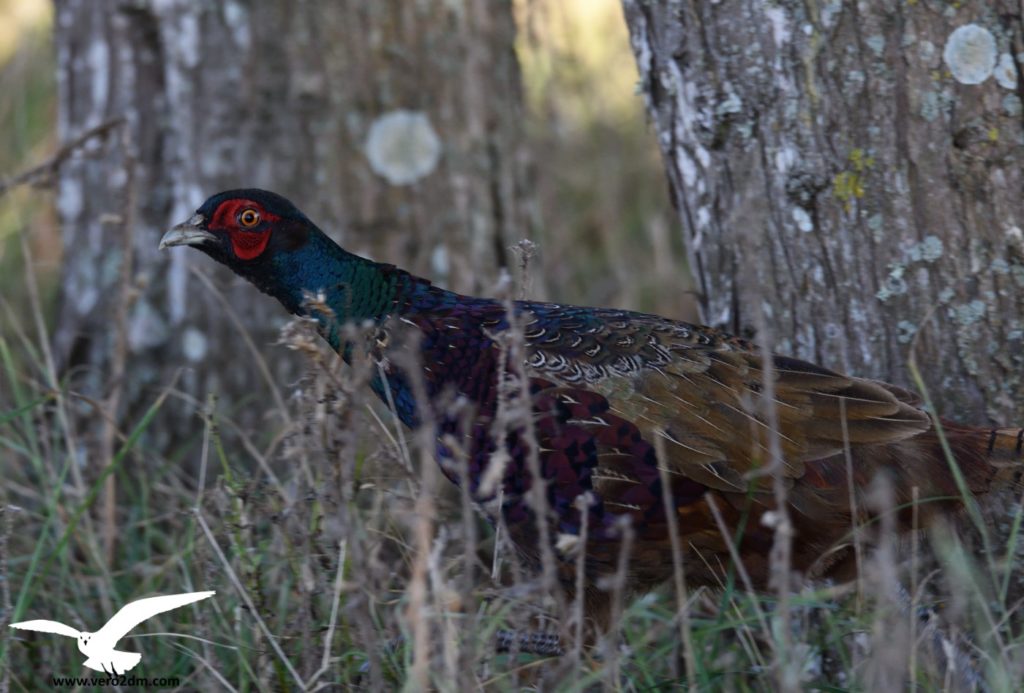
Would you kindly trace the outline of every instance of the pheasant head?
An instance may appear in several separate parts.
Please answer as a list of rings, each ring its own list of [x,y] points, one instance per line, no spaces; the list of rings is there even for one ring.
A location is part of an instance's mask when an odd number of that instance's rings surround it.
[[[176,246],[192,246],[228,267],[266,293],[276,298],[292,313],[303,314],[307,294],[322,292],[339,320],[381,317],[389,305],[387,268],[349,253],[336,244],[286,198],[272,192],[256,189],[239,189],[219,193],[206,200],[189,220],[172,228],[161,238],[160,249]]]

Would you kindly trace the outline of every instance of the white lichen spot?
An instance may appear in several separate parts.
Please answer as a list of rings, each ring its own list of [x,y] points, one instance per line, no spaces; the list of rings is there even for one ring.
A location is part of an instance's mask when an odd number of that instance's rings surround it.
[[[684,183],[687,187],[692,187],[697,179],[698,172],[695,164],[692,158],[680,147],[680,152],[682,155],[678,158],[680,170],[682,174]]]
[[[995,77],[998,84],[1002,87],[1009,90],[1016,90],[1017,86],[1017,72],[1015,63],[1013,57],[1008,53],[1002,53],[995,68]]]
[[[185,357],[192,362],[201,362],[205,357],[208,350],[208,341],[204,334],[194,327],[189,327],[184,332],[182,336],[182,350]]]
[[[1019,117],[1024,110],[1021,100],[1015,93],[1006,95],[1002,101],[1002,105],[1008,116],[1013,117]]]
[[[798,160],[798,153],[794,147],[787,145],[782,146],[776,153],[775,158],[776,169],[780,173],[787,173]]]
[[[107,183],[110,188],[121,188],[126,185],[128,178],[127,170],[122,166],[118,166],[112,169],[107,178]]]
[[[374,172],[386,179],[392,185],[410,185],[436,170],[441,154],[441,142],[427,115],[420,111],[395,110],[378,117],[370,127],[365,146],[365,153]]]
[[[230,29],[232,37],[239,48],[246,49],[251,45],[251,37],[248,16],[248,10],[241,2],[229,1],[223,5],[226,24]]]
[[[715,108],[716,113],[720,116],[741,113],[743,109],[743,103],[733,90],[729,89],[726,96]]]
[[[79,290],[73,293],[73,301],[76,311],[81,315],[88,315],[99,300],[99,290],[92,286],[86,285]]]
[[[110,83],[109,76],[111,72],[109,67],[110,59],[107,42],[102,41],[92,41],[87,56],[88,70],[87,74],[91,76],[91,89],[92,105],[91,124],[99,124],[103,119],[109,100],[109,87]]]
[[[99,281],[99,286],[104,289],[112,288],[119,279],[121,272],[121,268],[124,257],[124,251],[120,248],[114,247],[109,249],[106,253],[101,254],[98,264],[98,268],[94,265],[93,269]]]
[[[133,352],[138,352],[164,343],[168,335],[168,327],[158,312],[146,301],[141,300],[136,303],[129,320],[127,337],[129,349]]]
[[[897,341],[904,344],[910,343],[917,331],[917,326],[910,322],[905,320],[900,320],[897,325]]]
[[[942,256],[944,248],[942,240],[936,236],[932,235],[927,235],[923,241],[910,247],[907,252],[907,257],[909,261],[914,262],[919,261],[930,262],[934,262]]]
[[[78,179],[71,176],[60,176],[59,181],[59,192],[57,198],[57,208],[64,223],[75,222],[83,210],[84,203],[82,187]]]
[[[200,59],[203,54],[200,48],[200,29],[198,12],[180,12],[178,16],[178,25],[175,29],[175,52],[180,62],[181,66],[191,70],[199,66]]]
[[[921,257],[926,262],[933,262],[941,257],[944,249],[942,240],[938,237],[933,235],[929,235],[920,243],[921,251]]]
[[[215,177],[222,171],[226,161],[229,161],[234,157],[223,144],[212,143],[204,148],[194,159],[198,164],[200,172],[205,176],[210,177]]]
[[[79,249],[80,256],[76,260],[66,278],[66,295],[79,315],[88,315],[96,305],[100,297],[98,283],[95,279],[95,259],[87,246]]]
[[[677,95],[676,85],[673,80],[671,71],[667,70],[662,70],[658,72],[658,80],[663,89],[665,89],[667,94],[673,96]]]
[[[885,48],[886,41],[884,36],[877,34],[868,37],[865,42],[871,51],[877,56],[881,56]]]
[[[955,295],[955,291],[951,288],[948,287],[941,290],[938,296],[938,299],[941,304],[947,304],[953,299]]]
[[[446,246],[442,244],[438,244],[431,253],[431,266],[432,270],[435,274],[443,277],[447,277],[450,269],[448,250]]]
[[[908,290],[908,285],[904,277],[906,267],[900,263],[894,263],[889,266],[889,275],[885,278],[882,288],[876,292],[876,296],[880,301],[885,302],[895,296],[906,294]]]
[[[792,214],[793,219],[800,231],[805,233],[813,231],[813,223],[811,218],[807,211],[801,207],[794,207]]]
[[[1002,258],[995,258],[991,264],[991,270],[993,274],[1001,275],[1005,275],[1009,273],[1011,268],[1008,262]]]
[[[980,84],[989,78],[995,69],[997,56],[995,38],[989,30],[976,24],[968,24],[957,28],[951,33],[947,40],[943,55],[944,60],[954,78],[960,83],[971,85]]]
[[[822,27],[827,29],[832,27],[841,11],[843,4],[843,0],[828,0],[820,9],[820,18]]]
[[[711,159],[710,154],[707,149],[701,146],[697,146],[695,150],[696,156],[699,164],[706,169],[711,165]]]
[[[774,42],[777,47],[782,47],[788,43],[791,37],[791,32],[787,20],[785,11],[780,7],[770,7],[765,10],[765,14],[771,23]]]
[[[963,326],[968,326],[980,320],[985,316],[986,310],[986,306],[984,302],[976,299],[967,304],[957,306],[954,310],[954,316],[956,321]]]
[[[931,41],[925,40],[919,43],[918,48],[918,54],[922,62],[929,64],[934,60],[936,52],[936,47]]]
[[[868,218],[867,225],[872,234],[873,239],[877,242],[881,240],[883,236],[884,219],[881,214],[877,213]]]
[[[942,110],[940,103],[940,93],[929,90],[922,94],[920,112],[922,117],[926,120],[930,122],[934,121],[940,114]]]

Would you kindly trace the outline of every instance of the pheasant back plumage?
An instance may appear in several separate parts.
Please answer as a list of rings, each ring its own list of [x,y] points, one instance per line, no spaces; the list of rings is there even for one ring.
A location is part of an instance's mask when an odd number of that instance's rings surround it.
[[[959,495],[955,478],[945,463],[931,421],[911,392],[880,382],[848,377],[797,359],[774,355],[767,363],[755,345],[709,328],[633,312],[530,302],[512,304],[524,348],[522,370],[504,364],[509,317],[505,306],[493,300],[459,296],[410,277],[410,288],[391,311],[392,319],[411,326],[419,336],[420,360],[429,400],[437,401],[444,392],[456,393],[474,406],[472,431],[459,431],[458,418],[432,411],[440,436],[459,442],[472,492],[496,517],[499,511],[526,556],[537,558],[535,516],[527,495],[532,483],[527,457],[529,449],[520,430],[495,431],[502,377],[527,377],[539,468],[546,483],[551,537],[581,536],[584,514],[587,519],[587,564],[593,581],[615,569],[624,520],[630,523],[635,538],[632,583],[642,590],[669,576],[667,511],[675,514],[691,559],[692,582],[717,584],[732,559],[709,504],[713,501],[729,526],[746,526],[737,537],[755,582],[766,583],[772,533],[758,521],[774,505],[769,468],[774,434],[799,536],[795,567],[814,575],[837,574],[853,555],[847,542],[852,525],[850,491],[862,496],[877,473],[892,477],[901,503],[909,503],[915,486],[920,497],[950,506]],[[951,427],[950,433],[972,491],[984,491],[994,473],[980,444],[983,431]],[[459,483],[458,455],[440,445],[441,464],[451,480]],[[413,402],[405,377],[395,371],[392,400]],[[501,485],[481,487],[500,447]],[[666,511],[662,478],[669,479],[671,507]],[[926,460],[919,459],[921,445],[930,450]],[[563,556],[567,570],[575,568],[570,556]],[[847,474],[846,450],[855,471]],[[581,497],[590,502],[584,513],[579,504]],[[492,502],[501,495],[500,511]]]

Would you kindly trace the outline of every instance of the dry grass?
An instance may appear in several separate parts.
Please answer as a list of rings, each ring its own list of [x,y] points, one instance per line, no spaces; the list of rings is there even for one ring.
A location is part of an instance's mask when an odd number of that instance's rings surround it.
[[[887,530],[884,511],[877,546],[863,557],[861,582],[853,587],[795,584],[782,611],[777,594],[757,594],[744,587],[743,570],[725,572],[721,590],[687,592],[680,560],[674,585],[621,606],[615,629],[595,649],[579,646],[580,606],[553,598],[551,556],[540,575],[526,570],[463,494],[439,476],[430,435],[405,431],[380,403],[369,399],[368,381],[377,366],[369,359],[348,367],[322,346],[309,321],[292,322],[277,347],[303,351],[310,369],[283,402],[284,429],[241,431],[215,400],[197,401],[171,384],[115,434],[111,459],[82,461],[73,442],[79,416],[92,421],[106,403],[85,401],[58,383],[45,358],[46,330],[37,304],[26,322],[4,301],[0,399],[0,451],[5,472],[0,563],[5,622],[47,616],[84,629],[100,624],[122,604],[146,594],[215,589],[217,597],[148,622],[122,644],[145,653],[136,675],[180,676],[182,689],[288,690],[359,687],[371,689],[591,689],[647,690],[685,685],[697,690],[827,690],[962,689],[985,679],[993,690],[1008,690],[1022,677],[1019,620],[1006,586],[1017,579],[1012,560],[1019,552],[1019,514],[1005,544],[990,542],[987,564],[949,534],[939,540],[939,564],[913,553],[910,571],[895,558],[908,555]],[[82,659],[70,639],[4,630],[0,642],[5,690],[33,690],[50,676],[80,672]],[[165,457],[146,447],[146,439],[168,398],[183,398],[194,405],[199,441]],[[568,654],[560,658],[495,652],[494,643],[502,630],[558,633]],[[107,478],[117,478],[119,537],[110,560],[103,555],[102,488]],[[513,377],[505,388],[504,427],[522,422],[521,381]],[[246,444],[225,448],[220,432],[230,427]],[[944,596],[948,605],[942,618],[921,615]],[[874,494],[879,510],[891,509],[884,485]],[[514,331],[506,347],[513,363],[519,346]]]

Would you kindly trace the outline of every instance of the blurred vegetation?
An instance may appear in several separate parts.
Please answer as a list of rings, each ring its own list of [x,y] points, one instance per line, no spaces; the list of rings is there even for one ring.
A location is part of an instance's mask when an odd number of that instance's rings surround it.
[[[0,142],[0,181],[45,159],[55,145],[56,86],[54,57],[50,31],[52,8],[46,0],[0,0]],[[24,306],[24,265],[18,235],[24,229],[43,276],[42,284],[50,305],[60,265],[61,245],[50,198],[23,187],[17,187],[0,196],[0,294],[13,307]],[[4,334],[6,320],[0,320],[0,334]]]
[[[548,299],[562,302],[603,305],[649,311],[679,319],[698,320],[681,238],[668,202],[668,189],[655,138],[646,121],[643,101],[636,88],[637,72],[619,2],[606,0],[559,3],[551,0],[521,0],[517,5],[520,30],[518,48],[528,109],[527,144],[538,172],[538,193],[541,209],[540,255]]]

